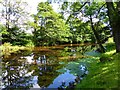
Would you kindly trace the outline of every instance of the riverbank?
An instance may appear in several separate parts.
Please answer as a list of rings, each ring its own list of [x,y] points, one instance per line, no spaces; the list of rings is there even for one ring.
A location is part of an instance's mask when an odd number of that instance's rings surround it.
[[[115,50],[113,43],[108,43],[110,44],[106,45],[107,46],[107,50],[106,53],[100,55],[99,57],[99,61],[97,62],[92,62],[88,63],[91,65],[88,68],[89,73],[80,83],[76,85],[76,88],[82,88],[80,89],[84,88],[82,89],[87,88],[118,88],[120,85],[119,86],[120,80],[119,82],[120,78],[119,79],[120,74],[119,72],[120,72],[119,68],[120,66],[119,58],[120,60],[119,56],[120,58],[120,52],[119,54],[117,53],[116,55]]]
[[[1,52],[0,56],[5,55],[9,55],[10,53],[14,53],[20,50],[31,50],[33,47],[19,46],[13,46],[9,43],[6,43],[0,46],[0,52]]]
[[[118,85],[119,77],[118,78],[119,73],[118,68],[119,70],[119,54],[115,54],[115,47],[113,42],[105,45],[106,49],[106,53],[104,53],[102,54],[96,51],[95,50],[97,49],[91,50],[92,49],[88,50],[87,48],[88,52],[83,53],[84,57],[78,58],[80,59],[76,58],[73,60],[68,62],[67,60],[66,66],[58,70],[59,69],[54,69],[59,73],[63,73],[67,71],[65,70],[70,70],[70,73],[76,76],[80,76],[82,80],[79,81],[77,81],[81,83],[74,83],[75,85],[77,84],[76,88],[116,88],[120,85]],[[56,56],[66,57],[64,56],[71,55],[71,53],[77,57],[75,53],[76,51],[80,52],[82,50],[78,48],[77,48],[75,52],[69,52],[69,48],[65,48],[62,53],[61,51],[61,47],[60,46],[60,51],[58,54],[58,48],[54,48],[53,51],[55,54],[50,54],[52,52],[51,50],[49,51],[45,48],[33,48],[36,49],[32,52],[37,52],[33,54],[38,58],[40,54],[39,52],[43,52],[45,51],[45,55],[47,55],[47,57],[48,60],[57,60],[56,62],[55,65],[59,64],[57,63],[59,62],[60,65],[65,64],[65,61],[61,59],[60,58],[60,62],[59,60],[55,59],[56,52],[58,55]],[[14,53],[18,53],[19,50],[32,50],[32,48],[31,47],[13,46],[9,44],[4,44],[6,45],[0,46],[0,48],[4,51],[3,55],[6,55],[13,52]],[[83,72],[81,72],[80,67],[82,65],[83,65],[87,67],[88,73],[87,75],[83,76]],[[29,58],[31,61],[33,57],[31,55],[32,55],[31,53],[30,56],[28,55],[26,56],[30,57],[31,57],[31,59]],[[42,78],[39,74],[38,72],[38,76],[41,78]],[[51,71],[47,73],[49,73],[48,76],[50,73]],[[52,57],[48,58],[50,56]],[[53,74],[55,74],[54,71]],[[65,57],[64,59],[66,60]],[[45,80],[47,81],[46,78]],[[54,55],[52,56],[50,55]],[[47,50],[47,53],[46,51]],[[44,84],[44,81],[43,82]]]

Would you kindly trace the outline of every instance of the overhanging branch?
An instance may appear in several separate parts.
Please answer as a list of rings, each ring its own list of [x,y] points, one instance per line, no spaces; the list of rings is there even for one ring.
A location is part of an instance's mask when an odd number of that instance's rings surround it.
[[[81,9],[87,4],[89,0],[88,0],[80,7],[79,11],[77,12],[81,12]],[[70,20],[71,15],[74,15],[74,13],[78,13],[76,12],[73,13],[69,15],[67,20],[66,23]]]

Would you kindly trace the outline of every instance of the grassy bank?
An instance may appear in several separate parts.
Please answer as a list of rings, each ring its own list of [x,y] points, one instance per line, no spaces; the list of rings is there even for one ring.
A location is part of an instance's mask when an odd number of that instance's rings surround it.
[[[82,88],[80,89],[84,88],[82,89],[89,88],[106,88],[104,89],[108,88],[106,89],[112,88],[116,88],[120,87],[120,86],[119,82],[120,83],[119,79],[120,81],[119,75],[120,77],[120,68],[119,70],[120,66],[120,61],[119,63],[120,58],[120,54],[116,53],[118,54],[115,54],[115,49],[113,43],[109,43],[106,45],[107,47],[108,48],[106,53],[100,55],[99,57],[99,59],[100,57],[99,62],[93,62],[95,63],[91,62],[89,63],[90,65],[88,69],[89,70],[89,74],[78,84],[77,84],[76,88]],[[100,59],[103,59],[103,62],[100,62]]]
[[[13,46],[9,43],[4,43],[4,44],[0,46],[0,50],[1,54],[0,56],[5,55],[9,55],[10,53],[14,53],[20,50],[31,50],[32,48],[32,47],[18,46]]]

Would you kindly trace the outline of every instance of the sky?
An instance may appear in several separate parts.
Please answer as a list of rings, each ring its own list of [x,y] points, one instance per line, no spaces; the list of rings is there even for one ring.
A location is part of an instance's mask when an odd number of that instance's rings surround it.
[[[44,2],[48,0],[24,0],[22,1],[27,2],[28,6],[28,9],[27,9],[30,14],[36,14],[37,12],[37,7],[40,2]],[[54,11],[58,12],[59,5],[57,3],[53,3],[52,6],[54,10]],[[26,31],[27,33],[31,33],[31,29]],[[31,20],[33,19],[31,18],[30,18]]]
[[[37,11],[37,6],[39,2],[42,2],[46,0],[22,0],[26,2],[27,2],[29,7],[30,7],[30,11],[31,15],[33,12],[35,14]]]
[[[40,2],[44,2],[48,0],[22,0],[28,3],[28,7],[30,8],[30,13],[32,14],[36,14],[37,12],[37,6]],[[57,12],[58,10],[58,6],[59,8],[58,4],[54,3],[52,5],[54,10]]]
[[[32,14],[36,14],[37,12],[37,7],[40,2],[44,2],[48,0],[23,0],[28,3],[28,7],[30,8],[30,13]],[[52,3],[52,8],[53,6],[54,11],[58,12],[59,11],[58,7],[59,9],[59,5],[56,3]],[[84,17],[82,17],[84,21],[88,20],[88,18]],[[97,22],[99,20],[97,19],[93,19],[94,22]],[[55,1],[53,0],[49,0],[53,2]],[[27,31],[30,32],[32,31]]]
[[[48,0],[22,0],[23,2],[27,2],[28,6],[27,5],[28,8],[27,9],[30,14],[36,14],[37,12],[37,7],[40,2],[46,2]],[[53,6],[54,11],[58,12],[59,11],[58,7],[59,9],[59,5],[56,3],[52,3],[52,8]],[[58,0],[56,0],[49,0],[53,2],[56,1]],[[74,1],[76,0],[72,0]],[[61,1],[62,1],[63,0],[61,0]],[[64,1],[65,1],[66,0],[64,0]]]
[[[36,14],[37,12],[37,7],[40,2],[46,2],[48,0],[20,0],[23,2],[27,2],[28,6],[27,5],[26,9],[30,14]],[[57,3],[53,3],[52,6],[54,10],[54,11],[58,12],[59,5]],[[2,6],[0,4],[0,13],[2,10]],[[30,32],[31,34],[31,31],[30,30],[26,31],[29,33]],[[4,24],[4,20],[1,21],[0,19],[0,22],[3,22]],[[32,18],[29,19],[32,20]]]

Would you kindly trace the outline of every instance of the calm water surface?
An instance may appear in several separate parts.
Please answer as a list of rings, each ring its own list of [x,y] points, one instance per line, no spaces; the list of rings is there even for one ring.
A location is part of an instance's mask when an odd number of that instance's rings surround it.
[[[79,58],[82,58],[83,56],[82,54],[89,49],[88,45],[84,46],[80,46],[77,44],[73,45],[64,45],[49,47],[37,47],[33,49],[30,51],[25,50],[16,52],[17,53],[12,53],[9,55],[4,55],[2,58],[2,88],[38,88],[42,87],[51,88],[58,88],[62,83],[64,81],[67,87],[71,81],[75,81],[75,78],[78,76],[73,75],[68,69],[64,68],[68,62],[76,61],[78,57]],[[58,70],[62,68],[63,68],[67,71],[63,72],[64,73],[58,71]]]

